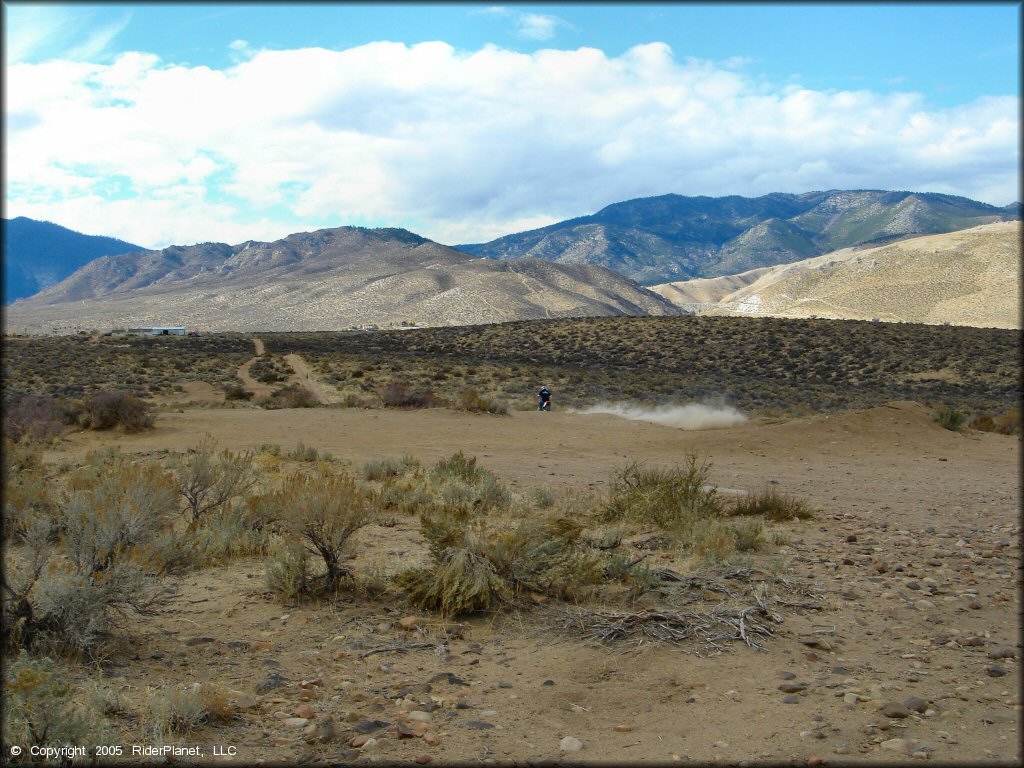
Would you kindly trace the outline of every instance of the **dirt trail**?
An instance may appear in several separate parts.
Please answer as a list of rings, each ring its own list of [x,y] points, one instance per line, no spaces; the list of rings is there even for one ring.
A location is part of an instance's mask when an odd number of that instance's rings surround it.
[[[238,370],[236,375],[241,381],[245,389],[252,391],[257,398],[264,395],[268,395],[273,391],[274,386],[258,381],[251,376],[250,371],[251,367],[265,352],[265,347],[263,341],[257,338],[252,339],[255,350],[255,356],[244,363]]]
[[[301,385],[309,389],[320,403],[327,404],[332,403],[333,399],[326,386],[322,384],[306,361],[298,354],[287,354],[284,359],[296,372],[295,380]]]

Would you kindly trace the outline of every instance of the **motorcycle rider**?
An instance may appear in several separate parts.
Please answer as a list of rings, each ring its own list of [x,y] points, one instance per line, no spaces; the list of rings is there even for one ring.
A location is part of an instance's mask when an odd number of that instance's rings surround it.
[[[543,384],[538,393],[538,410],[550,410],[551,400],[551,391],[545,386]]]

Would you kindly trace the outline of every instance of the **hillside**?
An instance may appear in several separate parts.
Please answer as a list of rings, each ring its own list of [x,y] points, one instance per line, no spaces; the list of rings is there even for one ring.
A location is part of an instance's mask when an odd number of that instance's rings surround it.
[[[113,255],[144,250],[139,246],[114,238],[82,234],[50,222],[38,221],[24,217],[3,220],[4,304],[9,304],[16,299],[30,296],[64,279],[89,262],[104,255]]]
[[[704,310],[709,314],[728,314],[798,318],[866,319],[1020,329],[1021,223],[1017,221],[989,224],[957,232],[914,238],[867,249],[848,248],[790,264],[752,270],[734,276],[656,285],[651,289],[688,310]]]
[[[235,246],[213,243],[99,258],[31,299],[14,302],[5,315],[6,330],[22,332],[60,332],[153,324],[186,324],[191,328],[225,330],[339,330],[354,326],[457,325],[555,317],[682,314],[673,304],[616,273],[593,265],[565,265],[530,259],[512,263],[477,259],[404,230],[343,227],[295,234],[273,243],[247,242]]]
[[[898,240],[909,236],[953,231],[997,221],[1020,219],[1019,203],[1002,208],[954,196],[931,193],[835,190],[800,194],[775,193],[761,197],[689,197],[673,194],[615,203],[590,216],[579,217],[526,232],[508,235],[487,243],[456,246],[467,253],[494,259],[533,257],[569,264],[590,263],[613,269],[645,285],[733,274],[756,268],[792,262],[847,247]]]

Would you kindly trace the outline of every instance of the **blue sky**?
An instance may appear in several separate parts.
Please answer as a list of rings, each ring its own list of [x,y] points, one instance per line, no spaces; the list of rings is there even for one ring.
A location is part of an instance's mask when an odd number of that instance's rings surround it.
[[[25,215],[154,247],[208,240],[274,239],[294,231],[347,224],[406,227],[444,243],[473,242],[587,213],[618,200],[665,193],[750,195],[836,188],[876,188],[947,192],[1003,206],[1019,198],[1019,126],[1020,4],[528,4],[38,4],[5,2],[5,216]]]

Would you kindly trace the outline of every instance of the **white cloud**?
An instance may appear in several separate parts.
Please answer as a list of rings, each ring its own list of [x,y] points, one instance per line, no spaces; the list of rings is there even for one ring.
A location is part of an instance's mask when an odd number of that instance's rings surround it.
[[[793,83],[774,87],[734,65],[676,58],[664,43],[642,44],[615,58],[593,48],[518,53],[491,46],[464,53],[441,41],[416,45],[380,42],[340,51],[320,49],[253,51],[237,43],[245,58],[223,70],[163,64],[156,56],[127,52],[108,64],[62,61],[14,64],[7,69],[5,161],[8,215],[26,215],[146,244],[257,239],[323,226],[354,224],[403,226],[443,242],[477,242],[595,210],[614,201],[673,192],[695,195],[761,194],[837,188],[874,188],[948,192],[1003,205],[1016,199],[1019,182],[1019,98],[997,95],[950,109],[932,109],[916,94],[810,90]],[[110,177],[121,180],[112,194]]]
[[[4,28],[5,58],[8,65],[56,55],[68,60],[81,61],[98,59],[107,53],[111,42],[127,25],[131,18],[131,11],[125,11],[116,19],[98,26],[94,23],[95,13],[87,7],[50,4],[8,4],[4,8],[5,21]]]
[[[528,38],[539,40],[547,40],[554,37],[557,26],[563,22],[558,17],[544,14],[525,13],[518,16],[516,21],[518,34]]]

